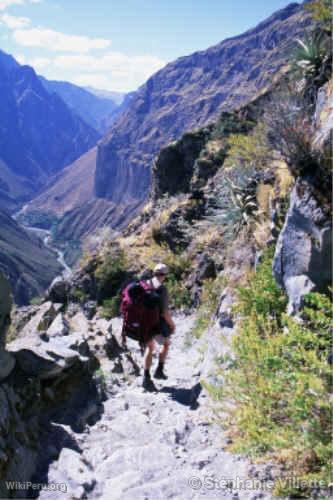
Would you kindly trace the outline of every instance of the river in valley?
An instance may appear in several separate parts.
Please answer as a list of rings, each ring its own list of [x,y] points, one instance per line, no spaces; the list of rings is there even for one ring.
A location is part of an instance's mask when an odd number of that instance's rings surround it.
[[[35,234],[38,238],[42,240],[45,246],[46,247],[51,250],[57,254],[57,260],[63,268],[62,276],[65,278],[69,278],[72,274],[72,269],[68,265],[65,260],[64,256],[64,252],[52,244],[52,236],[50,230],[42,229],[30,226],[27,226],[21,223],[20,224],[25,230]],[[18,218],[20,214],[24,213],[25,206],[20,211],[13,215],[13,217],[18,223]]]

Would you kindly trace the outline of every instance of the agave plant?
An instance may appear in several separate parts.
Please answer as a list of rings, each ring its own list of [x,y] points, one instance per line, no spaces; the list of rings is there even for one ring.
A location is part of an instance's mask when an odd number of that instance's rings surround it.
[[[258,179],[255,171],[250,174],[242,169],[236,169],[229,175],[223,175],[214,200],[215,205],[208,217],[210,221],[222,226],[225,239],[231,240],[235,238],[244,227],[248,226],[259,217],[259,209],[256,196],[257,192]]]
[[[306,34],[304,40],[296,39],[297,47],[294,53],[293,62],[294,69],[305,81],[305,91],[309,91],[313,87],[317,88],[325,82],[329,77],[331,69],[331,40],[323,30],[319,30],[310,35]]]

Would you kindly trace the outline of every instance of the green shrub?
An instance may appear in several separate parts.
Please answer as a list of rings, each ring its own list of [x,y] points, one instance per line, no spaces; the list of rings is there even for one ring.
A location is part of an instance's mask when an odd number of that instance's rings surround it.
[[[246,287],[240,287],[238,291],[238,302],[235,309],[244,317],[249,317],[253,314],[274,318],[279,321],[286,308],[287,303],[287,299],[285,295],[276,283],[275,279],[272,272],[272,260],[274,252],[274,248],[269,248],[263,256],[257,273],[253,273]]]
[[[87,299],[88,301],[88,295],[83,292],[83,291],[79,289],[75,289],[71,291],[71,299],[75,302],[83,304]]]
[[[186,287],[182,278],[178,278],[172,273],[170,273],[167,279],[166,287],[167,285],[170,300],[170,304],[172,308],[177,309],[191,308],[191,296],[190,291]]]
[[[234,112],[222,112],[216,124],[212,133],[212,139],[223,139],[233,134],[244,134],[249,132],[255,125],[255,121],[248,116],[243,116],[242,113],[236,111]]]
[[[120,315],[120,311],[121,297],[120,293],[110,299],[106,299],[103,301],[102,308],[102,316],[107,319],[111,319]]]
[[[198,309],[195,323],[191,332],[196,338],[200,338],[204,331],[208,328],[212,321],[216,316],[218,307],[223,290],[225,286],[225,281],[222,277],[218,277],[215,279],[209,279],[205,280],[200,301],[201,303]]]
[[[332,413],[329,401],[332,388],[331,370],[328,361],[331,346],[330,333],[332,329],[332,304],[330,298],[319,293],[311,294],[306,298],[302,321],[285,316],[286,299],[274,282],[271,269],[271,255],[267,253],[256,274],[250,277],[248,286],[240,289],[237,310],[243,315],[232,343],[233,362],[219,368],[219,372],[223,379],[223,384],[210,389],[213,396],[222,403],[220,419],[229,430],[233,440],[232,450],[249,454],[253,456],[266,455],[284,464],[285,469],[306,480],[315,479],[330,482],[330,463],[332,459],[331,433],[332,429]],[[276,494],[282,496],[296,493],[276,482]],[[310,495],[305,487],[304,491],[297,490],[297,495]]]
[[[42,304],[43,300],[43,298],[38,296],[31,298],[30,301],[30,305],[36,305],[38,306]]]
[[[249,134],[232,134],[228,139],[228,144],[229,148],[228,153],[228,158],[225,164],[227,166],[240,165],[244,168],[253,167],[257,170],[264,169],[270,165],[273,158],[272,156],[272,152],[267,139],[267,133],[265,125],[263,123],[259,123]]]
[[[313,17],[320,25],[322,29],[329,33],[331,32],[332,28],[332,0],[315,0],[304,6],[312,12]]]
[[[97,286],[97,299],[99,303],[103,303],[103,300],[113,297],[118,293],[121,285],[125,280],[127,276],[126,266],[127,267],[126,257],[123,250],[117,246],[113,246],[109,250],[103,257],[102,263],[98,265],[94,273]]]

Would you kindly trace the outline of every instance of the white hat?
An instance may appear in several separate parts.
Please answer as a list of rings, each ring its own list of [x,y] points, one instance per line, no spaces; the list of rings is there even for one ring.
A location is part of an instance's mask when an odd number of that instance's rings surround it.
[[[166,265],[162,263],[158,263],[154,268],[153,272],[154,272],[155,276],[157,274],[167,274],[169,270],[167,266]]]

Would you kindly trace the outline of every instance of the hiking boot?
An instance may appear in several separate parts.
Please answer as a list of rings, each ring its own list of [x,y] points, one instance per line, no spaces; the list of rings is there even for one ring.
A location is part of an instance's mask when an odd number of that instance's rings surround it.
[[[142,386],[146,391],[151,392],[158,392],[156,387],[154,383],[150,377],[144,376]]]
[[[159,379],[167,380],[166,379],[168,378],[166,374],[164,373],[163,369],[164,368],[160,365],[159,364],[155,371],[154,376],[154,378]]]

